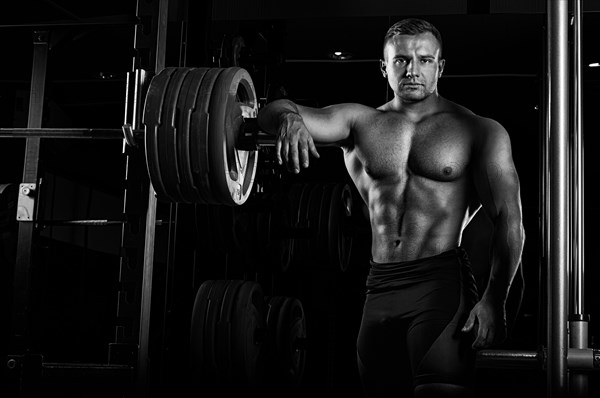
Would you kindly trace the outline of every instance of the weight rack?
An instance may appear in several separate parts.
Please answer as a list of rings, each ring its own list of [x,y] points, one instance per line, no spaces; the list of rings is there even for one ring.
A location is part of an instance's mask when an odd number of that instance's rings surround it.
[[[10,328],[2,372],[3,388],[9,396],[29,396],[50,392],[79,392],[86,389],[145,397],[149,395],[151,381],[149,357],[150,343],[150,307],[153,283],[154,247],[156,242],[156,226],[163,223],[156,220],[157,204],[155,196],[147,177],[143,152],[131,150],[126,129],[76,129],[44,128],[42,124],[50,37],[53,28],[65,26],[65,23],[19,26],[33,29],[33,55],[27,128],[0,128],[0,138],[25,138],[25,151],[22,181],[19,186],[17,216],[18,228],[13,279]],[[102,225],[121,224],[121,243],[117,321],[113,342],[109,344],[107,361],[102,363],[73,363],[45,362],[44,353],[36,352],[31,346],[32,327],[32,303],[37,292],[35,288],[36,264],[40,259],[36,252],[42,223],[39,219],[44,203],[39,190],[42,161],[40,151],[42,141],[47,138],[71,140],[122,140],[125,160],[123,202],[123,220],[78,220],[67,222],[76,225]],[[187,2],[180,2],[171,7],[168,0],[137,1],[136,19],[107,18],[101,21],[66,23],[69,27],[84,28],[91,26],[120,25],[135,26],[133,71],[127,74],[124,126],[139,128],[143,106],[144,91],[151,76],[165,67],[167,30],[169,14],[177,6],[187,6]],[[172,233],[174,223],[170,219],[165,223]],[[175,210],[176,205],[169,205],[172,214]]]

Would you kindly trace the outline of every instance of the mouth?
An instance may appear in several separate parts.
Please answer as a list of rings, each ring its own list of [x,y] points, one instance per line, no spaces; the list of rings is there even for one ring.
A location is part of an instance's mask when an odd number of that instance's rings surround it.
[[[422,86],[422,84],[414,82],[403,82],[405,83],[401,83],[401,87],[406,88],[417,88],[421,86]]]

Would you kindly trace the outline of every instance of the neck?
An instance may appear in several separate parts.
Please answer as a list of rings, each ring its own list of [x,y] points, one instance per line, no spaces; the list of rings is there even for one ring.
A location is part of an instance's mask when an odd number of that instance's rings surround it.
[[[441,98],[436,90],[435,92],[423,99],[415,101],[410,101],[396,96],[392,101],[392,106],[394,110],[405,113],[410,117],[416,119],[420,119],[437,111],[441,102]]]

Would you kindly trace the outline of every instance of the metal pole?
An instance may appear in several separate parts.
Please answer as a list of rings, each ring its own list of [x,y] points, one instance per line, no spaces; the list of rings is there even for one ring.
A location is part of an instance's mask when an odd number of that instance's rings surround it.
[[[13,279],[13,295],[10,348],[17,354],[22,354],[31,348],[31,313],[33,301],[33,281],[36,229],[34,221],[37,216],[38,185],[40,161],[41,139],[37,137],[26,138],[22,181],[21,188],[27,187],[28,194],[23,194],[20,187],[18,207],[22,207],[27,199],[25,207],[31,206],[31,217],[19,222],[16,261]],[[49,34],[45,31],[35,31],[33,37],[33,55],[27,128],[41,128],[42,124],[49,48]]]
[[[149,397],[151,384],[150,375],[150,338],[151,310],[153,279],[155,232],[156,223],[157,199],[151,183],[148,194],[148,208],[146,216],[146,223],[144,247],[143,281],[142,286],[139,340],[137,379],[137,397],[142,398]],[[159,0],[156,31],[156,38],[154,72],[159,73],[165,66],[165,60],[168,18],[169,0]]]
[[[575,246],[573,274],[573,306],[572,310],[574,314],[584,314],[584,286],[583,282],[584,262],[583,252],[584,244],[584,238],[583,226],[584,222],[583,213],[583,147],[582,122],[581,45],[581,0],[574,0],[573,37],[573,101],[573,105],[574,155],[575,153],[573,166],[574,172],[574,215],[575,219],[573,225],[574,238]]]
[[[583,166],[583,140],[582,117],[581,42],[581,25],[582,15],[581,0],[573,0],[573,7],[573,149],[573,210],[572,214],[573,218],[572,226],[573,238],[572,242],[573,248],[573,263],[571,269],[571,301],[570,332],[569,339],[571,348],[582,349],[588,348],[588,319],[584,310],[584,213]],[[577,397],[588,397],[588,377],[587,373],[571,370],[569,383],[570,389],[570,396]]]
[[[568,31],[568,1],[547,0],[548,45],[551,67],[549,71],[551,83],[550,100],[550,134],[551,140],[550,157],[551,187],[550,208],[551,224],[549,245],[550,249],[548,280],[548,336],[547,397],[565,397],[567,392],[567,322],[568,298],[567,294],[568,282],[568,215],[568,165],[569,91],[568,78],[569,74]]]

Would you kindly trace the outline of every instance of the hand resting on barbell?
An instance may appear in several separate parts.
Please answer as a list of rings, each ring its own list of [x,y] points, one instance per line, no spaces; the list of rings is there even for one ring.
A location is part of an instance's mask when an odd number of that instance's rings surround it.
[[[317,147],[326,146],[340,147],[346,145],[350,139],[350,124],[357,109],[355,104],[344,104],[332,105],[321,108],[300,105],[286,99],[278,99],[267,104],[258,111],[258,124],[261,130],[277,137],[276,148],[276,153],[279,163],[284,165],[292,172],[298,173],[300,169],[309,167],[311,156],[320,157]]]
[[[301,165],[304,169],[310,166],[310,154],[317,158],[320,157],[312,137],[308,131],[299,113],[292,111],[281,113],[276,145],[276,154],[279,165],[285,164],[290,172],[299,173]]]

